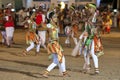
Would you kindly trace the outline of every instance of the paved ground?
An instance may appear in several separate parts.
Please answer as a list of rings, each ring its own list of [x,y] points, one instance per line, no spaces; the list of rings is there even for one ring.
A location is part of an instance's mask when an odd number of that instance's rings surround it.
[[[21,55],[22,51],[28,46],[25,43],[25,31],[23,30],[16,30],[15,33],[15,43],[12,48],[7,48],[3,46],[0,43],[0,80],[120,80],[120,31],[116,29],[115,29],[109,34],[102,35],[103,45],[104,43],[104,49],[105,55],[99,58],[100,73],[99,75],[95,75],[85,74],[81,72],[84,61],[82,56],[76,58],[71,56],[71,52],[74,45],[70,48],[66,48],[64,44],[64,42],[65,38],[63,37],[59,38],[61,39],[61,43],[64,49],[65,53],[66,61],[66,65],[68,72],[71,76],[72,77],[60,77],[58,71],[59,73],[58,68],[55,68],[50,74],[49,78],[47,79],[42,77],[42,74],[47,67],[47,66],[52,62],[48,60],[48,56],[45,50],[42,47],[40,55],[35,56],[35,49],[33,49],[27,56],[23,56]],[[93,65],[92,68],[91,73],[93,73]],[[93,64],[92,60],[91,59],[91,64]],[[71,43],[73,44],[73,42]]]

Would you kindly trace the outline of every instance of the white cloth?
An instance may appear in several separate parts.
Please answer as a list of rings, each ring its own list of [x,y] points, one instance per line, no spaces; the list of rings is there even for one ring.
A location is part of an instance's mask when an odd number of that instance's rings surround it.
[[[46,31],[38,31],[38,34],[40,38],[41,46],[42,46],[46,49],[45,43],[46,41]]]
[[[67,37],[65,41],[65,44],[70,44],[70,37]]]
[[[98,58],[95,54],[94,45],[95,47],[94,42],[93,40],[91,46],[90,54],[92,57],[95,69],[96,68],[98,68]]]
[[[12,40],[14,32],[14,27],[10,26],[12,27],[7,27],[5,28],[6,32],[6,39],[8,47],[10,45],[11,45]]]
[[[48,66],[47,71],[49,71],[49,72],[53,69],[58,65],[60,72],[61,74],[61,72],[65,72],[66,70],[65,61],[65,57],[63,55],[62,59],[62,63],[59,63],[58,59],[57,54],[52,54],[53,58],[53,62]]]
[[[28,52],[32,49],[34,48],[35,44],[34,42],[30,42],[30,46],[25,50]],[[37,44],[36,47],[36,52],[39,52],[40,50],[40,44]]]
[[[46,15],[42,14],[42,22],[45,23],[45,16]]]
[[[78,54],[80,47],[80,40],[79,40],[78,44],[75,46],[71,54],[72,56],[76,56]]]
[[[95,69],[96,68],[98,68],[98,58],[95,54],[94,47],[94,41],[92,41],[90,46],[91,46],[90,50],[89,50],[86,48],[84,48],[84,57],[85,63],[83,67],[84,70],[87,66],[88,65],[90,65],[90,56],[91,54],[93,61]]]
[[[76,46],[78,42],[77,43],[77,38],[74,37],[74,33],[71,34],[71,35]]]
[[[14,27],[7,27],[5,28],[6,32],[6,36],[9,37],[13,37],[14,29]]]

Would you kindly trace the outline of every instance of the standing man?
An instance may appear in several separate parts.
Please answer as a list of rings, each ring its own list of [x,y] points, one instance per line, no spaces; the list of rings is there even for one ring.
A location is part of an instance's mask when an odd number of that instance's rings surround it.
[[[39,9],[37,9],[36,14],[36,20],[37,28],[38,32],[37,32],[39,36],[41,41],[41,45],[46,49],[45,40],[46,42],[46,34],[45,21],[45,15],[43,14],[42,7],[39,7]]]
[[[7,38],[6,37],[7,46],[10,47],[12,43],[13,36],[14,32],[14,21],[11,9],[11,7],[10,2],[7,6],[7,9],[5,11],[5,22],[4,27],[5,25],[6,36]]]

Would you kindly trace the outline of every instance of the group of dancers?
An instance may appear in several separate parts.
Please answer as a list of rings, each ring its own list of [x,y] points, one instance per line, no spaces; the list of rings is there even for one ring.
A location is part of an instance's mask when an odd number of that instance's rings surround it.
[[[65,42],[67,44],[71,43],[70,42],[70,36],[72,37],[75,43],[75,47],[70,55],[75,56],[83,54],[84,56],[84,62],[85,62],[83,66],[83,70],[85,73],[89,72],[91,68],[90,65],[90,57],[92,57],[94,65],[95,70],[95,74],[99,74],[99,68],[98,61],[98,57],[104,54],[103,49],[102,43],[99,31],[99,28],[97,24],[97,17],[99,14],[98,10],[96,10],[96,6],[93,4],[87,4],[85,7],[86,12],[89,12],[89,14],[86,14],[84,17],[84,28],[82,33],[79,37],[79,40],[77,39],[78,35],[78,26],[75,24],[71,25],[74,27],[70,28],[70,24],[67,25],[65,29],[65,33],[67,37],[67,38]],[[30,25],[32,23],[29,28],[27,37],[26,41],[30,43],[30,46],[22,53],[25,54],[27,50],[28,51],[34,47],[34,44],[37,44],[37,46],[40,46],[41,42],[41,35],[40,37],[38,33],[39,33],[38,29],[40,28],[44,28],[48,34],[49,40],[48,38],[48,43],[46,48],[50,57],[54,60],[53,61],[48,67],[45,71],[43,75],[44,77],[48,77],[49,72],[55,67],[58,65],[60,72],[60,74],[63,76],[67,76],[65,75],[71,76],[66,72],[65,57],[63,51],[63,49],[61,45],[60,44],[59,37],[58,32],[59,34],[59,28],[57,24],[58,20],[58,15],[56,11],[57,10],[51,9],[51,11],[47,13],[48,17],[47,18],[48,22],[46,25],[44,22],[40,22],[40,24],[36,24],[36,27],[34,27],[34,20],[29,22]],[[35,28],[36,30],[34,30]],[[35,31],[37,30],[37,32]],[[38,48],[39,50],[39,47]]]
[[[47,13],[47,21],[45,17],[45,16],[41,10],[41,8],[40,6],[38,10],[37,8],[35,15],[33,12],[32,16],[28,17],[26,17],[26,19],[24,23],[26,26],[24,27],[28,29],[26,35],[26,43],[30,45],[21,53],[26,56],[28,52],[34,48],[36,44],[36,54],[39,54],[40,52],[40,46],[42,46],[48,51],[49,57],[53,59],[53,61],[48,67],[43,74],[43,77],[48,77],[49,72],[57,66],[59,67],[60,75],[63,76],[71,76],[67,73],[66,69],[65,58],[62,46],[60,45],[59,36],[58,34],[60,29],[58,25],[58,15],[57,8],[51,7],[49,11]],[[72,18],[73,22],[73,24],[69,23],[69,20],[65,28],[65,34],[67,37],[64,43],[68,45],[66,46],[70,46],[70,37],[72,37],[75,44],[75,47],[71,53],[72,56],[75,56],[83,54],[84,56],[84,61],[83,70],[85,73],[89,72],[91,68],[90,65],[90,57],[92,57],[94,65],[95,70],[95,74],[99,74],[99,72],[98,57],[104,54],[103,49],[101,38],[99,32],[99,25],[97,25],[97,16],[99,15],[99,11],[97,10],[95,5],[90,3],[91,4],[86,4],[85,9],[84,8],[82,19],[84,24],[82,28],[82,34],[79,35],[78,32],[79,28],[77,24],[78,22]],[[76,13],[74,9],[74,6],[70,6],[72,7],[70,12],[72,11],[74,16],[74,13]],[[47,47],[45,43],[46,39],[46,34],[48,38],[47,41]],[[79,39],[76,38],[80,37],[79,38]],[[71,26],[73,27],[70,27]]]

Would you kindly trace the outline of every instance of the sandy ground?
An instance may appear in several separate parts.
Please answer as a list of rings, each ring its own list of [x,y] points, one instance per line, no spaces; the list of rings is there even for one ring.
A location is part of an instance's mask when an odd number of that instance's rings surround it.
[[[25,43],[25,32],[26,31],[18,29],[20,30],[16,30],[15,33],[14,37],[15,43],[12,47],[13,48],[6,48],[4,45],[3,47],[0,43],[0,80],[120,80],[120,31],[116,29],[114,30],[109,34],[102,35],[102,38],[104,46],[104,50],[105,54],[99,58],[100,74],[98,75],[90,75],[92,74],[94,69],[92,59],[91,60],[92,69],[91,70],[91,74],[85,74],[81,72],[84,61],[83,59],[83,55],[80,55],[82,56],[76,58],[71,56],[71,52],[74,45],[70,48],[67,48],[64,44],[65,37],[60,37],[61,43],[64,49],[64,53],[66,58],[66,67],[68,71],[68,73],[72,76],[70,77],[60,77],[58,68],[56,68],[50,72],[49,78],[44,78],[43,79],[42,74],[47,67],[47,66],[52,62],[48,60],[48,56],[46,50],[45,51],[42,47],[40,55],[35,56],[35,49],[33,49],[27,56],[23,56],[21,55],[22,51],[28,46]],[[73,42],[71,43],[73,44]]]

